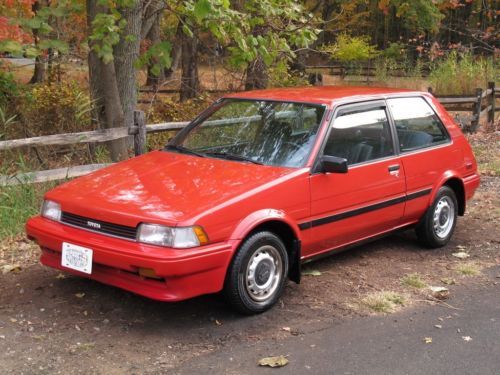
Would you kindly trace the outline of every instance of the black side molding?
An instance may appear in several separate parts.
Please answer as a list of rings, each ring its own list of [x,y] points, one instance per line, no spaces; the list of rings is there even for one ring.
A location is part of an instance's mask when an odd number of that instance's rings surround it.
[[[373,211],[391,206],[392,205],[398,204],[427,195],[431,193],[432,189],[429,188],[403,196],[371,205],[340,213],[313,220],[308,222],[301,223],[298,225],[300,230],[306,230],[318,226],[342,220]]]

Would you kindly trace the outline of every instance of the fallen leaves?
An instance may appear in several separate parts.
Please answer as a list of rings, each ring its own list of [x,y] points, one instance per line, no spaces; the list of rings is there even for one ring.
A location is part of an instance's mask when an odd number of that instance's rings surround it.
[[[277,367],[281,367],[285,366],[289,363],[288,359],[285,356],[281,355],[280,356],[268,357],[261,358],[258,362],[259,366]]]
[[[430,344],[434,341],[433,340],[432,337],[424,337],[423,341],[425,342],[423,343]]]
[[[19,264],[9,264],[1,266],[2,272],[2,274],[6,274],[10,272],[14,272],[16,273],[20,272],[22,268],[21,267]]]
[[[85,295],[85,293],[81,292],[80,293],[76,293],[75,296],[78,298],[83,298]]]
[[[452,257],[453,256],[460,259],[465,259],[470,257],[470,254],[466,253],[468,252],[461,251],[460,252],[454,253],[452,253]]]
[[[445,300],[449,298],[449,294],[450,294],[449,290],[447,288],[438,286],[439,287],[432,287],[431,285],[430,289],[432,293],[432,297],[433,297],[439,300]]]
[[[462,339],[467,342],[472,341],[472,338],[469,336],[462,336]]]

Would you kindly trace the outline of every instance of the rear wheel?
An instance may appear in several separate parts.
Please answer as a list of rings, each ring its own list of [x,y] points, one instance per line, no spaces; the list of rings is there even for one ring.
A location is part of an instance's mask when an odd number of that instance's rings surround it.
[[[264,231],[253,234],[245,240],[237,252],[229,269],[224,288],[224,293],[229,304],[238,311],[245,314],[254,314],[264,312],[277,302],[283,291],[288,273],[288,255],[285,247],[280,238],[271,232]]]
[[[439,190],[433,203],[429,208],[416,229],[417,236],[422,244],[428,247],[435,248],[442,247],[448,243],[452,236],[456,225],[457,217],[457,210],[458,206],[456,196],[453,190],[447,186],[443,186]]]

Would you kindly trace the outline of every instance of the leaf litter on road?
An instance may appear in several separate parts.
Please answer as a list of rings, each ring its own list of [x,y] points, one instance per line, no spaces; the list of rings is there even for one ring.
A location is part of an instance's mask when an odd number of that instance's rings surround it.
[[[289,363],[288,359],[285,356],[281,355],[280,356],[268,357],[261,358],[258,362],[259,366],[277,367],[281,367],[285,366]]]

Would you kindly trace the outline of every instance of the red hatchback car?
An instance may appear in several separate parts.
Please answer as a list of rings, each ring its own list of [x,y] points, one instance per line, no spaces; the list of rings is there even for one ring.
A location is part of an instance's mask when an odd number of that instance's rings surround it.
[[[61,185],[46,194],[41,213],[27,222],[27,235],[42,247],[41,264],[83,276],[161,301],[177,301],[204,294],[224,291],[229,303],[243,313],[258,313],[270,308],[282,294],[287,278],[299,282],[302,262],[399,229],[414,227],[421,242],[428,247],[440,247],[448,242],[453,233],[458,215],[464,215],[467,200],[471,198],[479,184],[476,162],[468,142],[450,116],[434,97],[428,93],[382,88],[352,87],[311,87],[264,90],[233,94],[219,100],[184,129],[164,148],[114,165]]]

